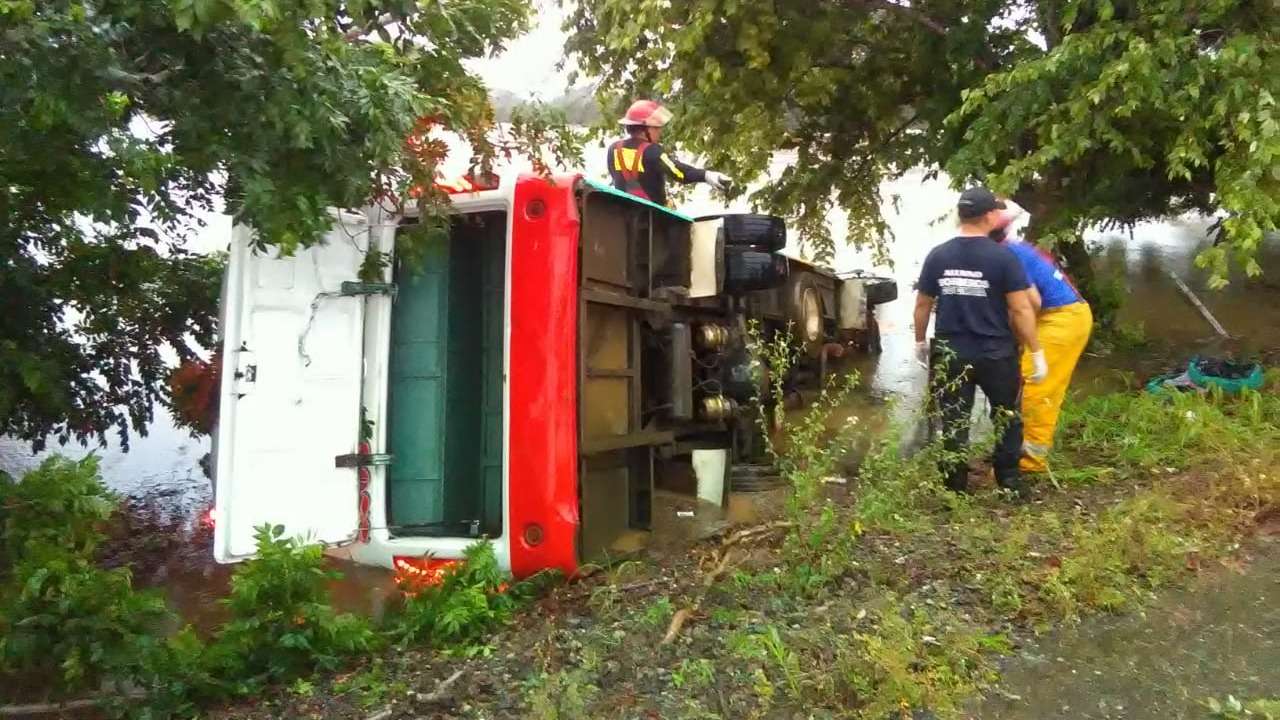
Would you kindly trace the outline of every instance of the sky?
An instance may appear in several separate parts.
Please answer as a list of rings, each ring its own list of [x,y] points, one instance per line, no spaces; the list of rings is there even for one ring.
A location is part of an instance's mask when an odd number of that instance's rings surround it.
[[[503,53],[496,57],[472,62],[469,69],[478,74],[491,90],[503,90],[522,95],[536,95],[544,99],[550,99],[562,94],[567,87],[569,68],[558,70],[555,65],[565,56],[563,49],[566,36],[561,27],[565,14],[557,0],[533,0],[538,9],[535,27],[528,33],[512,42]]]

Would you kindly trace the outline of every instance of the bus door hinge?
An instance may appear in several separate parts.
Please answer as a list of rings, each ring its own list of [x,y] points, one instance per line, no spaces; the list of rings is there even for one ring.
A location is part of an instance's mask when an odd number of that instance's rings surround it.
[[[362,454],[355,453],[351,454],[340,455],[335,457],[335,468],[353,468],[379,466],[386,466],[392,464],[393,459],[393,455],[382,453]]]
[[[388,295],[394,300],[397,295],[397,287],[395,283],[343,281],[340,287],[340,295],[347,296]]]

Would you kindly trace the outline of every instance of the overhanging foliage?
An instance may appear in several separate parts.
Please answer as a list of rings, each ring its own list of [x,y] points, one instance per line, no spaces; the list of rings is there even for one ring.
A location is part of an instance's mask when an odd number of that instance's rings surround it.
[[[602,78],[608,103],[648,94],[662,98],[676,110],[675,135],[691,150],[705,154],[710,164],[748,180],[763,174],[774,151],[793,151],[796,162],[752,197],[761,206],[792,217],[820,257],[832,251],[826,217],[835,205],[848,210],[850,241],[876,244],[889,233],[881,214],[880,183],[916,166],[945,169],[958,184],[981,178],[1014,195],[1036,215],[1035,233],[1074,243],[1083,224],[1111,221],[1123,224],[1195,210],[1225,209],[1223,242],[1201,259],[1224,282],[1229,247],[1251,273],[1258,268],[1250,260],[1263,235],[1280,223],[1280,142],[1274,100],[1280,93],[1280,6],[1244,0],[824,0],[785,4],[769,0],[577,0],[567,22],[572,52],[586,74]]]
[[[186,359],[213,343],[220,265],[183,249],[201,213],[220,206],[257,229],[259,242],[290,252],[315,241],[329,223],[325,208],[404,201],[409,186],[430,179],[446,148],[424,136],[436,127],[457,131],[473,144],[477,164],[519,145],[560,158],[570,139],[539,113],[522,112],[505,133],[495,128],[485,89],[463,63],[492,53],[529,26],[528,0],[356,0],[81,0],[2,0],[0,6],[0,291],[6,310],[0,317],[0,432],[43,444],[45,437],[101,441],[112,427],[127,444],[128,427],[144,428],[164,390],[165,347]]]

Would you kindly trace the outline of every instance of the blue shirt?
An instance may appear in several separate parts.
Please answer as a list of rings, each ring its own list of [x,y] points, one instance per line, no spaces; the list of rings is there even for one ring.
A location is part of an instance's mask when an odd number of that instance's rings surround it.
[[[1040,295],[1042,309],[1050,309],[1082,302],[1081,297],[1069,279],[1057,266],[1051,256],[1032,245],[1020,242],[1011,242],[1006,244],[1024,268],[1029,282],[1036,288]]]
[[[961,359],[1001,359],[1017,354],[1017,344],[1008,318],[1007,293],[1028,289],[1027,275],[1014,255],[1004,246],[985,236],[963,236],[953,238],[935,248],[927,257],[922,268],[918,288],[921,293],[936,299],[936,337],[947,344]]]

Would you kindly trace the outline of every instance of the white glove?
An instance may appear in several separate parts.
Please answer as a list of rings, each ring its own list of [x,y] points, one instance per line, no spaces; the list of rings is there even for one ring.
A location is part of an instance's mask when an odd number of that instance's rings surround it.
[[[929,362],[930,349],[928,341],[919,341],[915,343],[915,356],[918,363],[927,368],[928,368]]]
[[[1034,384],[1044,381],[1047,376],[1049,369],[1046,357],[1043,350],[1032,352],[1031,357],[1033,367],[1031,375],[1027,378],[1029,382]]]
[[[729,189],[734,183],[732,179],[721,173],[713,171],[707,171],[705,174],[705,182],[720,190],[725,191]]]

